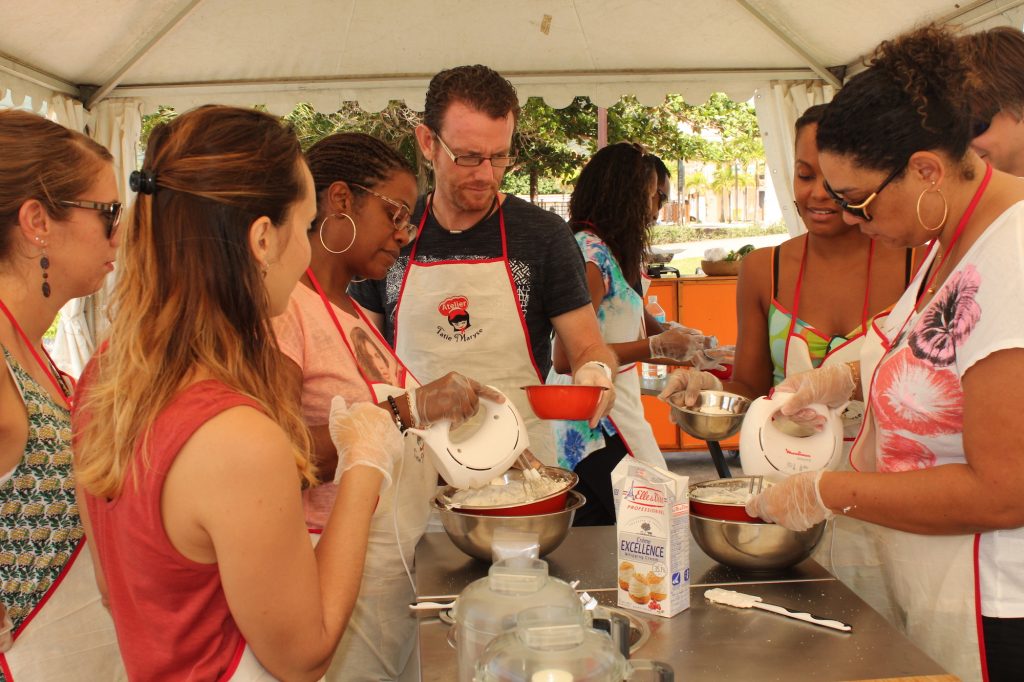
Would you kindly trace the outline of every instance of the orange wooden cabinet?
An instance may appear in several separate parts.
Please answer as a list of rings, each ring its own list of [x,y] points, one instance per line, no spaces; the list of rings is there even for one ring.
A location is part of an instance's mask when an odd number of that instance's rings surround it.
[[[700,329],[705,335],[715,335],[721,345],[735,345],[737,334],[736,298],[736,276],[718,277],[686,277],[675,279],[656,279],[652,283],[647,296],[657,295],[659,304],[666,310],[666,319],[678,321],[685,326]],[[652,396],[642,396],[646,419],[651,425],[658,443],[662,450],[707,450],[705,443],[682,432],[669,420],[669,407]],[[738,449],[738,435],[720,443],[723,449]]]

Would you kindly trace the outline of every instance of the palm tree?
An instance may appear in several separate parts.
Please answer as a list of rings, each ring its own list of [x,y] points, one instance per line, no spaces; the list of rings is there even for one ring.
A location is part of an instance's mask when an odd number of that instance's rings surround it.
[[[710,184],[711,189],[719,194],[720,198],[720,222],[726,222],[727,208],[734,180],[734,176],[732,164],[721,163],[716,168],[713,179]],[[728,222],[732,222],[732,218],[730,214]]]
[[[709,187],[709,183],[704,173],[700,171],[687,173],[683,195],[688,199],[693,194],[696,198],[694,208],[697,221],[701,221],[700,200]],[[684,225],[689,221],[689,215],[685,215],[683,223]]]

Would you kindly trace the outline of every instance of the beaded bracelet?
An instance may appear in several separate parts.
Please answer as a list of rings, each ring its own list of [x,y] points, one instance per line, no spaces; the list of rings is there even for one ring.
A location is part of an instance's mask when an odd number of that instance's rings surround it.
[[[400,431],[404,434],[408,427],[403,421],[398,407],[397,402],[393,396],[387,396],[387,401],[393,414],[394,420]]]

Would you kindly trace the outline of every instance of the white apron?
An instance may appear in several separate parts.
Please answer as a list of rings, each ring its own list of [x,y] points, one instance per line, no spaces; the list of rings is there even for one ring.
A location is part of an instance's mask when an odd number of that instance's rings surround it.
[[[982,644],[980,590],[978,586],[978,535],[920,535],[877,526],[870,526],[882,561],[896,625],[904,630],[912,641],[942,666],[965,682],[977,682],[983,679],[981,657]],[[885,320],[872,325],[861,355],[861,380],[867,398],[879,364],[914,314],[920,296],[908,293],[922,290],[921,281],[935,257],[938,245],[936,240],[907,291]],[[851,465],[858,471],[876,471],[875,461],[878,455],[872,402],[869,398],[864,423],[850,456]],[[991,166],[963,217],[944,255],[943,261],[956,242],[986,187],[991,174]]]
[[[0,655],[0,665],[7,682],[33,682],[37,680],[68,682],[118,681],[127,679],[120,656],[113,621],[107,609],[103,606],[86,540],[82,539],[75,547],[60,573],[47,590],[45,594],[12,634],[13,644],[8,651]],[[44,362],[6,305],[0,300],[0,308],[44,372],[70,409],[70,391],[67,379],[73,387],[73,379],[59,372],[52,361]]]
[[[415,601],[415,595],[402,562],[402,556],[412,572],[415,547],[426,529],[431,511],[429,501],[437,490],[437,472],[416,438],[406,437],[404,454],[395,473],[393,485],[383,493],[372,518],[363,577],[357,602],[332,664],[325,677],[328,681],[397,679],[408,660],[415,641],[415,620],[407,606]],[[368,390],[367,398],[379,403],[390,395],[397,396],[420,385],[398,358],[400,388],[372,381],[360,369]],[[311,270],[307,274],[324,303],[348,351],[356,358],[352,344]],[[389,347],[374,325],[366,319],[358,305],[352,304],[383,350],[390,352]]]
[[[495,387],[514,403],[527,426],[531,452],[546,465],[558,465],[553,436],[548,425],[536,417],[520,387],[544,383],[533,355],[527,327],[508,260],[506,232],[502,206],[498,203],[498,213],[502,252],[500,257],[482,260],[417,263],[415,257],[418,243],[413,246],[396,304],[394,334],[396,354],[421,381],[428,384],[453,370]],[[431,203],[428,198],[419,226],[420,231],[424,228]]]
[[[0,665],[8,682],[33,682],[39,680],[66,682],[118,681],[127,679],[120,657],[113,622],[108,611],[102,604],[87,543],[82,540],[45,596],[13,635],[14,641],[12,648],[0,656]]]
[[[830,570],[859,596],[885,615],[889,602],[879,555],[868,523],[848,517],[837,516],[829,524],[829,531],[811,556]],[[807,340],[794,332],[799,313],[803,276],[807,254],[806,240],[795,289],[791,317],[784,358],[784,373],[786,377],[812,370],[813,364]],[[875,321],[868,318],[868,310],[871,264],[874,246],[873,241],[869,251],[867,284],[865,290],[860,333],[827,352],[819,367],[839,365],[860,360],[862,348],[869,330]],[[839,470],[850,470],[848,455],[862,423],[864,402],[852,401],[843,414],[844,440],[844,454]],[[884,318],[884,313],[875,319]]]

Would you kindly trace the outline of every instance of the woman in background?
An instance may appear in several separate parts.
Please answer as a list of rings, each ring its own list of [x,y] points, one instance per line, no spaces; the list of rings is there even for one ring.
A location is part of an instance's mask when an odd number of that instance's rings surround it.
[[[112,680],[124,677],[112,624],[100,602],[75,498],[71,451],[70,401],[74,381],[55,366],[43,346],[43,336],[65,302],[96,292],[112,269],[118,242],[121,208],[110,152],[89,138],[29,112],[0,110],[0,275],[0,348],[4,357],[0,378],[0,611],[5,611],[9,623],[2,662],[14,679]],[[43,623],[55,617],[75,637],[56,643]]]
[[[607,525],[615,522],[610,475],[616,464],[629,453],[648,464],[664,467],[666,463],[643,412],[636,363],[654,358],[679,363],[688,361],[705,348],[705,336],[678,326],[647,337],[643,300],[633,285],[640,281],[642,263],[649,251],[650,227],[656,216],[659,189],[657,173],[639,146],[620,142],[597,151],[581,172],[570,200],[570,223],[585,260],[588,285],[604,341],[614,350],[621,364],[615,380],[617,398],[612,413],[593,429],[584,421],[554,421],[559,465],[576,472],[579,477],[578,489],[587,497],[588,503],[576,513],[575,525]],[[568,377],[556,373],[569,367],[562,346],[556,339],[553,368],[547,383],[567,383]]]
[[[111,337],[82,374],[75,411],[75,464],[87,532],[95,551],[97,579],[109,602],[128,676],[142,680],[286,679],[315,680],[325,672],[352,612],[359,587],[372,512],[403,446],[389,414],[370,404],[347,406],[336,398],[330,417],[331,437],[338,451],[338,498],[314,552],[304,523],[300,486],[315,480],[306,428],[289,398],[286,376],[269,320],[282,311],[310,259],[306,230],[316,214],[314,185],[295,136],[275,118],[254,110],[207,105],[152,131],[142,171],[131,174],[138,193],[114,291]]]

